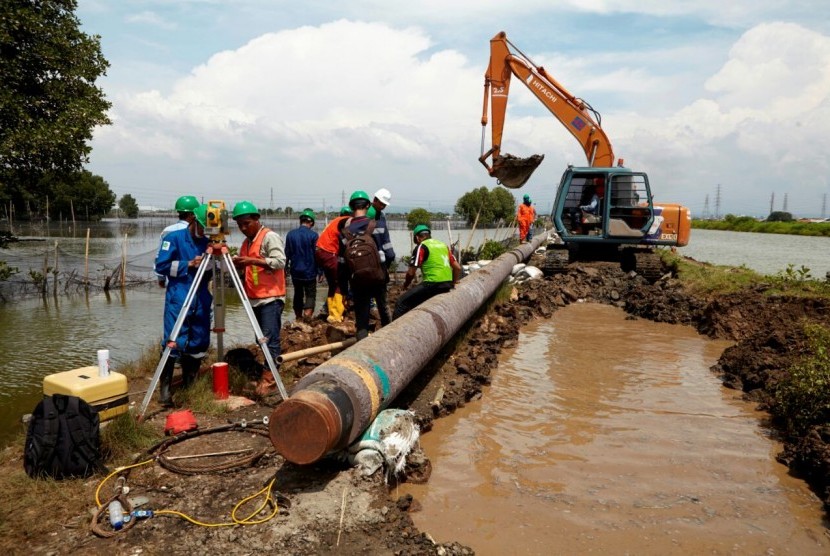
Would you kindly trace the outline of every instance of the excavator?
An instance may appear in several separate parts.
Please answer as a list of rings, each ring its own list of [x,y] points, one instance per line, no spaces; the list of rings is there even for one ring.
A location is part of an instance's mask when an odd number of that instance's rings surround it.
[[[616,163],[611,143],[601,126],[601,115],[584,100],[576,97],[508,40],[506,33],[500,32],[490,40],[490,60],[485,76],[482,124],[481,162],[499,184],[512,189],[523,187],[545,156],[536,154],[526,158],[503,153],[501,149],[510,84],[513,76],[521,81],[581,145],[588,162],[586,167],[568,166],[559,183],[551,216],[554,227],[562,242],[548,244],[542,269],[547,276],[562,273],[573,260],[618,260],[625,272],[635,271],[651,282],[662,275],[661,261],[655,250],[657,246],[681,247],[688,244],[691,226],[691,215],[688,208],[677,204],[663,203],[655,204],[647,174],[624,167],[622,158]],[[488,112],[492,121],[492,147],[485,152],[485,143]]]

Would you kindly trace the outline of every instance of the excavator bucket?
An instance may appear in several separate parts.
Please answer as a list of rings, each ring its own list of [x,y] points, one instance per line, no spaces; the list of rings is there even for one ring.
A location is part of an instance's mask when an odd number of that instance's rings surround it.
[[[507,154],[494,157],[492,170],[490,174],[497,179],[499,183],[505,187],[513,189],[520,188],[527,182],[532,174],[544,159],[544,155],[533,155],[526,158],[522,158]]]

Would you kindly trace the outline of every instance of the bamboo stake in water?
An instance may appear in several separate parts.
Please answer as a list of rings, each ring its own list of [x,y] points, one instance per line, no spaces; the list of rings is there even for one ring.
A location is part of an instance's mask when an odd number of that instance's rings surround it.
[[[55,265],[54,269],[53,292],[53,297],[57,297],[58,273],[58,241],[55,241]]]
[[[127,240],[128,234],[125,233],[124,238],[122,245],[122,258],[121,281],[121,285],[122,291],[125,287],[126,277],[126,273],[127,255],[126,257],[127,249]]]
[[[89,276],[88,272],[89,268],[89,250],[90,230],[91,229],[87,228],[86,236],[85,255],[85,288],[88,289],[89,283]],[[74,226],[74,215],[73,217],[73,228]]]

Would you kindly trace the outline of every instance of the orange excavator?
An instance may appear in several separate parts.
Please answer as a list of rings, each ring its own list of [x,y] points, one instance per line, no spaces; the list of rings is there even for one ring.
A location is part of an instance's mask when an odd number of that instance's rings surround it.
[[[688,244],[691,226],[691,215],[688,207],[666,203],[655,204],[647,175],[624,167],[621,158],[616,165],[612,145],[601,126],[601,115],[585,101],[573,95],[541,67],[535,64],[500,32],[490,40],[490,60],[485,76],[482,127],[481,163],[498,182],[508,188],[521,188],[543,160],[545,155],[533,155],[525,159],[501,152],[501,148],[510,84],[513,76],[519,79],[579,142],[587,158],[588,167],[568,166],[559,182],[551,218],[561,242],[549,244],[542,270],[549,275],[564,272],[569,262],[578,259],[619,260],[624,270],[638,272],[650,281],[661,276],[662,267],[655,246],[683,246]],[[492,147],[485,152],[485,143],[488,112],[492,121]]]

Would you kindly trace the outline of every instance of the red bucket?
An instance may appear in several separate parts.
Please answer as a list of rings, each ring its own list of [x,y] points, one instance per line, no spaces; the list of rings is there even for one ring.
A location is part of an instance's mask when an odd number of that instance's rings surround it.
[[[213,382],[213,391],[216,399],[227,399],[229,396],[228,365],[229,364],[222,362],[212,364]]]

